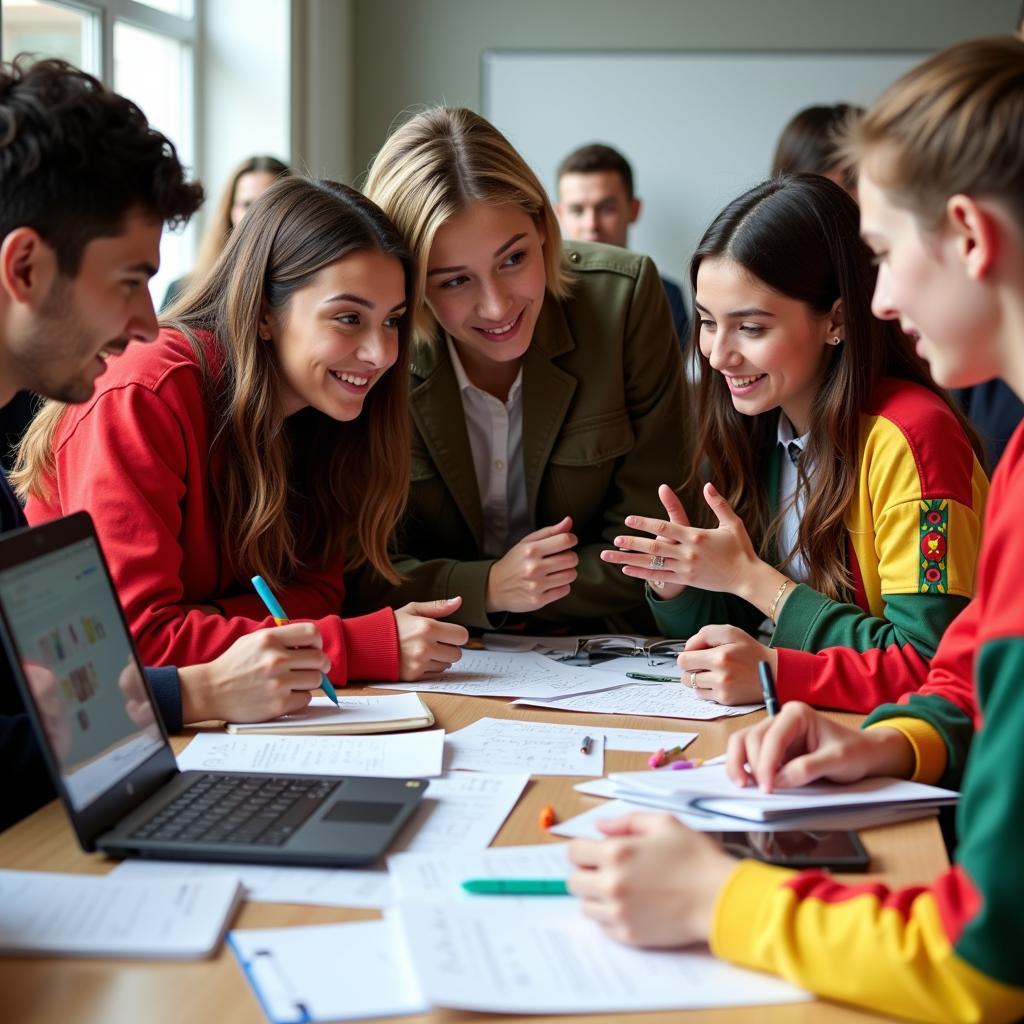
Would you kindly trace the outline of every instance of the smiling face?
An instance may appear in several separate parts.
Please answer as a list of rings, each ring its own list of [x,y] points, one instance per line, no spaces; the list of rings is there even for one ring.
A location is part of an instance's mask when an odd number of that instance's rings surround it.
[[[95,238],[85,245],[77,274],[71,279],[57,273],[55,254],[43,244],[33,258],[40,261],[37,272],[52,274],[52,284],[37,308],[23,303],[6,339],[7,359],[15,385],[64,402],[83,402],[92,395],[96,380],[105,370],[106,356],[119,353],[133,340],[152,341],[157,335],[157,322],[147,282],[157,272],[162,224],[134,211],[126,216],[119,235]]]
[[[444,330],[451,336],[470,379],[493,372],[496,364],[514,369],[529,347],[545,295],[546,281],[543,253],[544,236],[532,217],[517,207],[475,203],[453,217],[437,231],[428,257],[426,296],[429,307]]]
[[[708,258],[701,262],[697,276],[695,307],[699,316],[699,347],[714,371],[724,375],[734,406],[741,414],[754,416],[780,406],[801,435],[808,429],[810,408],[822,378],[829,348],[827,343],[841,331],[838,303],[834,314],[823,317],[815,314],[805,302],[780,294],[749,274],[740,264],[725,258]]]
[[[280,375],[279,406],[286,417],[310,405],[338,422],[355,420],[361,413],[367,393],[397,360],[399,349],[399,323],[406,309],[405,276],[398,258],[376,251],[352,253],[320,270],[310,283],[295,292],[281,314],[265,313],[260,320],[261,335],[274,344]]]
[[[943,387],[965,387],[1002,375],[1004,369],[997,345],[998,332],[994,327],[997,311],[993,294],[970,279],[964,260],[964,238],[946,226],[927,234],[911,211],[894,205],[866,166],[860,173],[861,234],[876,256],[878,275],[872,305],[873,314],[882,319],[898,320],[903,330],[914,338],[918,354],[928,361],[932,377]]]

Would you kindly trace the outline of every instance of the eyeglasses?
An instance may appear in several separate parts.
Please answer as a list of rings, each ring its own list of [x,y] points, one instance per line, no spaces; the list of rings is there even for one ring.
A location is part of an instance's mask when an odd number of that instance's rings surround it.
[[[656,667],[675,660],[675,657],[685,649],[685,640],[661,640],[645,643],[634,637],[623,635],[608,635],[578,639],[572,656],[592,655],[612,657],[647,657],[649,666]]]

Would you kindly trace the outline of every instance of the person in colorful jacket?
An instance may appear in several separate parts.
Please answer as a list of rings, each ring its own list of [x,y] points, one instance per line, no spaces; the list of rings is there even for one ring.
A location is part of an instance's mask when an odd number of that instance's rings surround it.
[[[871,317],[871,254],[858,235],[858,207],[841,187],[815,174],[770,179],[736,199],[712,222],[690,263],[698,320],[691,344],[699,367],[699,440],[693,475],[705,470],[728,494],[707,483],[704,495],[718,528],[693,528],[682,504],[667,486],[659,492],[669,519],[627,517],[626,524],[653,537],[622,537],[602,556],[630,576],[648,581],[649,604],[662,634],[691,639],[678,664],[698,694],[731,705],[760,700],[756,664],[773,653],[750,637],[774,624],[770,646],[813,652],[839,644],[859,651],[909,646],[926,661],[973,591],[981,518],[988,483],[977,455],[981,447],[957,406],[933,384],[922,361],[898,326]],[[816,704],[867,711],[891,694],[865,680],[859,689],[816,690]],[[787,698],[807,696],[789,687]]]
[[[744,861],[737,865],[714,844],[664,815],[637,815],[607,824],[604,842],[576,840],[569,852],[578,869],[569,882],[586,912],[624,942],[667,947],[708,940],[715,955],[748,967],[773,972],[824,996],[921,1021],[1010,1022],[1024,1016],[1024,894],[1017,867],[1024,859],[1024,608],[1018,576],[1024,541],[1019,523],[1024,494],[1024,427],[1018,427],[996,472],[986,513],[975,598],[944,635],[922,691],[875,712],[861,731],[847,729],[799,702],[731,738],[727,769],[738,785],[756,783],[768,791],[824,778],[843,783],[877,775],[960,783],[955,864],[930,884],[892,891],[880,884],[842,885],[820,870],[796,872]],[[873,310],[912,332],[938,383],[964,387],[998,376],[1024,397],[1024,42],[1002,37],[958,43],[911,70],[886,91],[847,144],[859,163],[863,234],[880,262]],[[870,662],[884,672],[891,658],[877,651]]]
[[[364,616],[342,617],[344,561],[392,574],[386,544],[406,497],[409,476],[407,376],[390,370],[407,352],[415,287],[415,266],[393,225],[367,198],[343,185],[294,177],[281,178],[252,206],[204,283],[185,296],[155,342],[110,359],[93,397],[79,406],[48,403],[23,439],[15,481],[27,499],[26,515],[33,524],[83,508],[91,513],[140,654],[152,665],[187,664],[217,657],[240,637],[272,622],[249,580],[262,574],[289,617],[315,621],[333,684],[344,685],[349,679],[412,680],[447,669],[468,637],[463,626],[440,621],[458,602],[379,609]],[[185,706],[197,695],[182,691]]]

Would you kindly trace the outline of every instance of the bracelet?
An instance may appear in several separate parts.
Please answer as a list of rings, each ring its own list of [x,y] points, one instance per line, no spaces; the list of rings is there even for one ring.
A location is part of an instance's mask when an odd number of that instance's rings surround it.
[[[773,622],[777,622],[775,613],[779,602],[790,585],[791,581],[787,578],[782,582],[769,607],[768,612],[768,616]]]

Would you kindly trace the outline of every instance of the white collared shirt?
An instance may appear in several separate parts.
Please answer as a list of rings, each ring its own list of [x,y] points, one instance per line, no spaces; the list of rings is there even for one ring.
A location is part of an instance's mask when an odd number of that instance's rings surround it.
[[[794,442],[805,451],[810,433],[797,437],[793,427],[787,416],[780,410],[778,426],[778,442],[781,447],[781,467],[779,483],[779,508],[783,513],[777,540],[777,554],[780,566],[797,547],[799,526],[804,513],[804,495],[797,496],[798,470],[789,453],[789,445]],[[806,583],[810,577],[809,567],[802,554],[798,553],[783,571],[797,583]]]
[[[490,558],[499,558],[531,531],[528,512],[522,449],[523,404],[521,366],[504,402],[476,386],[469,380],[451,339],[445,337],[460,391],[483,515],[483,554]]]

